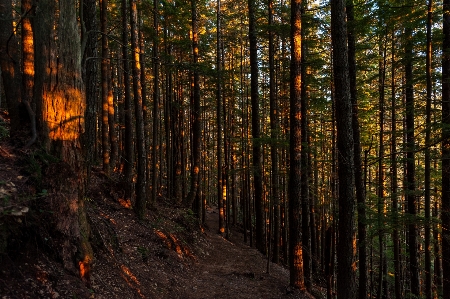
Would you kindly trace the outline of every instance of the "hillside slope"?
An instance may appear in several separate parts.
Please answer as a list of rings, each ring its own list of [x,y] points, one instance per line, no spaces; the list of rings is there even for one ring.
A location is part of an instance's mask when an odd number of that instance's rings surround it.
[[[45,168],[52,159],[39,150],[25,150],[11,146],[4,138],[0,143],[0,262],[2,266],[0,273],[0,298],[106,298],[184,298],[188,299],[209,298],[313,298],[307,294],[303,294],[288,288],[289,274],[285,268],[271,264],[270,273],[266,273],[266,259],[256,250],[243,243],[243,235],[234,230],[229,241],[216,233],[218,224],[218,214],[216,209],[208,207],[205,224],[201,227],[190,210],[174,206],[162,198],[157,205],[150,210],[146,221],[138,221],[128,202],[121,198],[123,193],[118,178],[105,176],[100,170],[94,171],[88,195],[85,199],[91,226],[92,242],[96,257],[89,285],[85,285],[79,278],[77,274],[64,269],[58,256],[56,244],[60,236],[56,235],[46,217],[53,212],[46,209]]]

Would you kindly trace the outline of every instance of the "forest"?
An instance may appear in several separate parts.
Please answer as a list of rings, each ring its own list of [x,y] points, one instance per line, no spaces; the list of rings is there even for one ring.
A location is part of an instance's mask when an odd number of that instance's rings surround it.
[[[0,262],[13,261],[13,255],[33,245],[51,254],[60,265],[88,287],[96,276],[96,256],[109,246],[102,233],[99,193],[135,216],[138,224],[151,230],[160,225],[159,219],[184,211],[186,230],[201,232],[207,225],[209,214],[217,210],[217,219],[208,227],[227,241],[242,235],[244,244],[257,250],[271,265],[288,269],[286,286],[317,298],[359,299],[368,298],[450,298],[450,0],[329,0],[188,0],[0,0]],[[5,162],[13,156],[17,158],[15,177],[28,176],[19,193]],[[144,260],[149,258],[149,245],[135,247]],[[176,235],[167,235],[177,249]],[[146,297],[139,291],[135,298]]]

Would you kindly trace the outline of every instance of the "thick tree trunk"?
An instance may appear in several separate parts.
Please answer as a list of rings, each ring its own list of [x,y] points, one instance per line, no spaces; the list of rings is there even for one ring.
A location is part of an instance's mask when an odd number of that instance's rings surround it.
[[[355,182],[358,218],[357,222],[358,230],[358,250],[359,264],[358,262],[359,279],[358,298],[363,299],[367,298],[367,283],[368,279],[367,272],[367,257],[366,248],[367,244],[366,233],[365,198],[365,188],[363,180],[362,165],[362,161],[361,156],[362,152],[360,140],[360,129],[358,113],[358,104],[357,85],[356,80],[357,76],[356,69],[356,43],[354,17],[354,5],[352,0],[349,0],[346,7],[347,19],[349,24],[348,31],[348,44],[349,68],[350,88],[352,107],[352,122],[354,145]]]
[[[339,189],[339,212],[338,235],[337,256],[338,264],[337,291],[339,299],[356,298],[357,287],[356,282],[355,254],[356,252],[354,236],[355,204],[354,167],[354,148],[352,122],[352,111],[349,74],[346,19],[345,12],[345,1],[341,0],[331,0],[331,32],[333,51],[333,65],[336,109],[337,140]]]
[[[39,2],[40,8],[35,19],[35,37],[37,42],[36,60],[42,63],[36,69],[37,75],[45,84],[41,85],[42,112],[42,131],[43,143],[46,149],[59,158],[61,162],[49,166],[46,173],[51,208],[55,213],[55,228],[64,238],[59,251],[63,262],[66,269],[79,272],[80,277],[88,283],[93,254],[89,241],[89,227],[84,207],[84,186],[85,174],[80,141],[80,136],[84,129],[85,98],[81,73],[81,51],[75,1],[61,1],[57,7],[54,1],[44,0]],[[48,66],[53,72],[49,73],[44,70],[43,65]],[[57,40],[51,37],[58,36]]]

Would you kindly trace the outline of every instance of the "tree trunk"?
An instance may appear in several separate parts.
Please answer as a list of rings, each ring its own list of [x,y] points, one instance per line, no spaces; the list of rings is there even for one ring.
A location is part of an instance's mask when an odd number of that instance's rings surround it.
[[[363,179],[361,154],[362,152],[360,140],[360,129],[358,113],[358,104],[357,85],[356,81],[357,77],[356,68],[356,42],[354,18],[354,7],[353,0],[349,0],[346,7],[347,19],[349,24],[348,29],[348,45],[349,67],[350,89],[352,105],[352,122],[354,145],[354,156],[355,178],[355,182],[357,206],[358,218],[357,223],[358,229],[358,253],[359,261],[358,265],[359,279],[358,298],[363,299],[367,298],[367,283],[368,279],[367,274],[367,257],[366,248],[367,244],[366,233],[365,198],[365,189]]]
[[[132,114],[131,86],[130,77],[130,71],[128,53],[128,39],[127,4],[127,0],[122,0],[121,5],[122,33],[122,52],[124,80],[124,107],[125,113],[124,152],[124,177],[126,185],[126,195],[130,200],[134,198],[133,194],[134,190],[132,181],[134,165],[133,121]]]
[[[393,230],[392,234],[394,261],[394,281],[395,299],[402,299],[401,279],[400,249],[400,239],[398,229],[398,183],[397,150],[397,113],[395,79],[395,44],[394,31],[392,34],[392,47],[391,62],[392,66],[391,75],[391,148],[391,188],[392,208]]]
[[[444,0],[443,5],[443,33],[444,37],[443,41],[442,50],[443,55],[442,62],[442,209],[441,213],[442,227],[442,257],[443,279],[443,298],[450,298],[450,274],[450,0]]]
[[[290,147],[289,198],[289,255],[290,285],[301,290],[306,290],[304,278],[303,259],[303,248],[301,232],[301,208],[300,204],[301,194],[300,176],[301,166],[301,121],[300,117],[301,111],[301,74],[302,29],[302,11],[301,13],[302,4],[302,0],[293,0],[291,3],[291,40],[290,93]]]
[[[37,137],[36,126],[36,115],[35,117],[36,105],[34,99],[34,85],[35,67],[34,65],[35,59],[33,34],[34,26],[32,21],[35,13],[35,8],[31,0],[22,0],[22,35],[21,33],[22,41],[22,103],[24,104],[29,116],[29,122],[31,134],[31,138],[27,143],[25,147],[29,147],[35,142]]]
[[[180,78],[178,78],[176,83],[177,87],[177,91],[175,95],[175,102],[172,106],[172,114],[173,124],[172,122],[173,130],[173,146],[172,148],[173,152],[172,156],[173,166],[173,198],[176,204],[181,204],[183,197],[183,133],[183,108],[182,103],[180,81],[179,83]]]
[[[409,265],[411,284],[411,292],[413,296],[420,297],[420,282],[418,256],[417,226],[415,218],[417,214],[416,181],[415,183],[415,147],[414,124],[414,102],[413,79],[413,65],[412,60],[413,56],[412,33],[412,28],[405,28],[405,37],[406,41],[405,50],[405,78],[406,124],[406,191],[407,211],[411,218],[408,225],[408,238],[407,242],[409,253],[410,262]]]
[[[198,31],[197,8],[197,3],[195,0],[191,0],[192,15],[192,39],[193,61],[194,70],[192,71],[193,81],[191,116],[192,122],[192,143],[191,148],[192,152],[191,175],[191,183],[189,192],[185,202],[186,206],[191,207],[197,195],[199,183],[200,159],[201,135],[201,118],[200,95],[199,73],[198,66],[199,51],[198,42]]]
[[[89,183],[90,169],[94,161],[94,153],[93,149],[96,142],[96,125],[95,121],[97,117],[98,99],[97,83],[98,77],[98,63],[97,59],[98,55],[98,47],[97,36],[93,31],[98,30],[97,19],[97,0],[84,0],[82,3],[83,19],[83,35],[82,37],[85,44],[82,64],[84,72],[84,80],[86,91],[85,129],[83,141],[84,149],[84,155],[86,160],[87,174],[87,183]]]
[[[35,38],[40,41],[36,45],[36,60],[42,62],[39,66],[46,65],[54,71],[49,73],[42,68],[36,68],[37,74],[44,83],[42,87],[42,131],[43,143],[46,149],[59,158],[61,162],[49,166],[46,173],[51,208],[55,213],[55,229],[65,237],[59,251],[65,268],[73,272],[77,271],[84,282],[89,283],[90,266],[93,259],[93,254],[89,241],[89,227],[84,206],[84,186],[85,174],[80,141],[80,136],[84,128],[85,99],[81,71],[81,49],[75,1],[60,1],[58,8],[54,1],[43,0],[39,2],[39,10],[35,19]],[[56,26],[53,24],[56,17]],[[57,40],[52,37],[58,36]]]
[[[278,121],[279,115],[276,85],[274,55],[275,55],[274,44],[273,16],[274,7],[273,9],[274,4],[272,0],[268,0],[269,32],[269,80],[270,112],[271,143],[271,166],[272,178],[271,185],[272,189],[273,215],[273,223],[274,221],[273,230],[273,262],[278,264],[280,253],[279,247],[280,233],[280,209],[279,174],[278,151],[278,147],[277,136],[280,135]]]
[[[262,253],[266,254],[265,234],[264,236],[265,226],[264,217],[262,167],[262,156],[260,136],[260,127],[258,79],[258,62],[257,43],[256,20],[255,12],[256,8],[255,0],[248,0],[249,31],[251,82],[251,109],[252,113],[251,117],[252,127],[253,149],[253,170],[254,178],[255,218],[256,222],[255,226],[256,238],[256,248]]]
[[[159,16],[158,10],[159,2],[158,0],[153,0],[153,27],[154,32],[153,45],[153,61],[152,59],[153,67],[154,84],[153,89],[153,120],[152,155],[151,165],[152,173],[152,180],[151,184],[152,188],[152,196],[151,200],[153,204],[156,203],[157,191],[157,157],[158,137],[159,119],[158,115],[159,111],[159,65],[160,64],[158,51],[159,43],[158,45],[159,24],[158,20]]]
[[[10,118],[10,136],[14,139],[21,128],[21,122],[19,114],[19,105],[21,101],[21,75],[19,61],[19,51],[17,39],[13,29],[12,4],[12,0],[0,0],[0,57],[1,77],[2,77],[7,107]]]
[[[305,285],[307,290],[311,292],[312,286],[311,251],[311,239],[310,216],[310,202],[309,177],[310,173],[309,168],[309,152],[310,148],[309,135],[309,120],[308,116],[309,102],[306,82],[307,66],[306,58],[307,52],[307,47],[305,42],[302,42],[301,59],[302,68],[301,69],[301,110],[300,115],[301,121],[301,138],[300,177],[300,181],[302,224],[303,261]],[[306,34],[305,26],[302,26],[302,31],[301,35],[303,40]],[[302,10],[306,9],[306,4],[302,2]]]
[[[217,199],[219,211],[219,232],[223,234],[225,231],[225,222],[223,206],[224,202],[223,203],[222,180],[222,122],[221,109],[222,89],[221,91],[222,83],[222,68],[221,25],[221,0],[217,0],[217,13],[216,20],[217,24],[216,51],[216,60],[217,76],[216,89],[217,87],[216,96],[217,137]]]
[[[108,0],[100,0],[101,8],[101,12],[100,10],[101,20],[101,29],[102,35],[101,39],[102,49],[101,72],[101,77],[102,111],[101,118],[102,154],[102,164],[103,170],[108,176],[110,173],[110,154],[109,131],[109,70],[108,66],[109,64],[109,54],[107,30],[107,20]]]
[[[385,178],[383,160],[384,162],[384,130],[385,104],[384,106],[385,98],[386,50],[386,44],[383,45],[382,38],[380,38],[379,53],[380,53],[379,66],[379,137],[378,160],[378,174],[377,172],[378,180],[377,192],[378,200],[377,208],[378,226],[379,274],[377,298],[384,298],[385,294],[383,294],[383,283],[386,279],[387,269],[383,263],[386,259],[385,255],[384,232],[384,225],[383,221],[384,215],[385,197],[384,182]]]
[[[339,299],[356,298],[357,287],[356,282],[355,253],[354,240],[355,198],[354,175],[354,150],[352,120],[352,111],[350,87],[348,57],[347,36],[345,13],[345,1],[341,0],[331,0],[331,32],[333,51],[333,66],[337,123],[338,174],[339,178],[339,215],[338,234],[337,256],[338,264],[337,291]]]
[[[146,154],[143,112],[143,104],[141,83],[139,79],[141,70],[140,59],[140,49],[138,41],[137,10],[137,5],[136,0],[130,0],[130,15],[131,37],[132,59],[133,92],[134,98],[136,130],[136,140],[137,156],[136,160],[137,166],[136,196],[136,200],[134,208],[139,218],[144,220],[146,213],[146,206],[147,202],[146,193],[146,160],[147,156]]]
[[[426,299],[432,299],[432,281],[431,258],[431,185],[430,150],[429,146],[431,139],[431,113],[432,91],[433,86],[432,83],[432,25],[432,21],[433,13],[432,15],[433,2],[432,0],[428,0],[427,29],[426,63],[426,90],[427,94],[426,107],[426,121],[425,150],[425,160],[424,187],[425,191],[424,195],[425,199],[425,242],[424,246],[425,252],[425,293]]]

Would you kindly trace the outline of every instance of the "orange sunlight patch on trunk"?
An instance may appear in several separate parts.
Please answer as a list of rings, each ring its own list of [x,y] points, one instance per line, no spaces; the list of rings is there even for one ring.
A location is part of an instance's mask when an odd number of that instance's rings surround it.
[[[90,269],[91,259],[87,256],[85,256],[83,260],[84,261],[79,261],[79,271],[80,277],[83,281],[88,282],[90,281]]]
[[[46,95],[44,100],[43,115],[45,122],[48,127],[50,140],[74,140],[78,139],[80,134],[84,131],[84,102],[80,103],[79,99],[83,97],[79,89],[71,89],[70,90],[60,91],[56,91]]]

